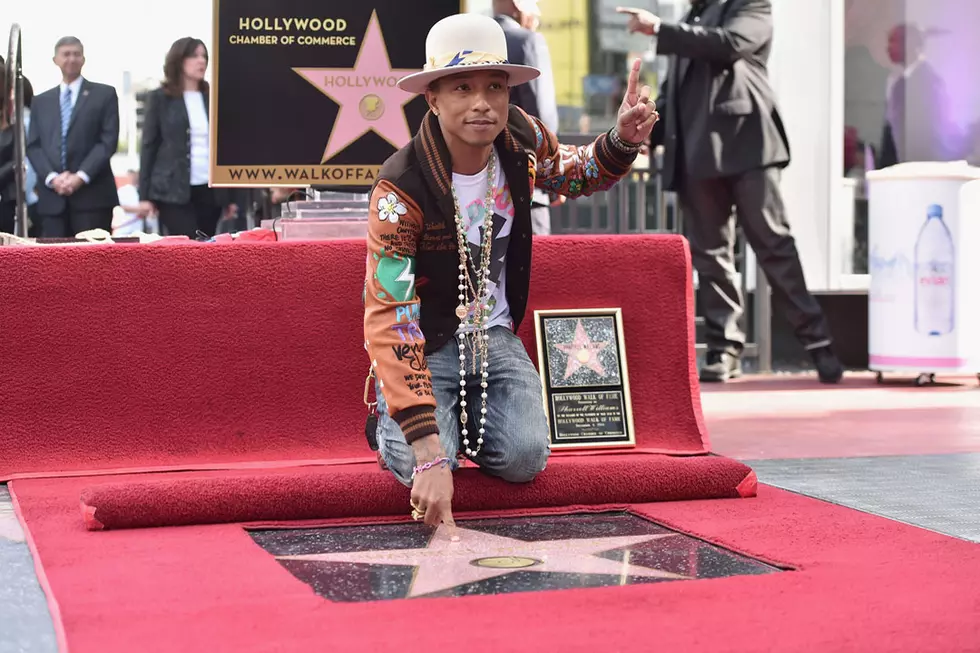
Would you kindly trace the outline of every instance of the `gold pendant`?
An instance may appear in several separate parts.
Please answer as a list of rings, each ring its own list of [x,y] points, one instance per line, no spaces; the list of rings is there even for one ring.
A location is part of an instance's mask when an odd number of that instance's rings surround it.
[[[456,309],[455,313],[457,317],[461,320],[465,318],[467,314],[467,309],[464,305],[460,304]]]

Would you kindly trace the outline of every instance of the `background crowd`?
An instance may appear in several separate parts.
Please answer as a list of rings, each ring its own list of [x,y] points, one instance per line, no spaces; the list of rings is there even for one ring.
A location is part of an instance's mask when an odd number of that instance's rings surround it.
[[[781,171],[791,163],[791,147],[768,71],[775,29],[771,0],[636,1],[641,6],[619,10],[605,0],[595,0],[588,5],[598,13],[600,54],[624,71],[627,57],[640,53],[649,63],[646,80],[659,86],[656,102],[662,118],[647,149],[660,152],[662,188],[677,195],[699,280],[699,297],[709,349],[701,379],[723,381],[741,373],[740,361],[745,342],[742,292],[734,258],[736,228],[740,228],[771,285],[775,299],[827,382],[841,378],[822,311],[808,289],[780,187]],[[61,73],[61,83],[36,95],[27,83],[28,205],[32,235],[57,238],[99,228],[119,235],[147,230],[202,239],[245,227],[243,216],[268,217],[291,190],[230,190],[209,188],[210,143],[208,70],[209,53],[203,40],[187,37],[176,40],[162,60],[162,83],[144,96],[137,166],[117,178],[110,162],[120,143],[120,101],[115,87],[84,78],[85,48],[79,39],[68,36],[53,44],[53,61]],[[924,29],[907,20],[912,2],[879,2],[874,12],[864,0],[845,0],[848,70],[881,77],[881,86],[862,84],[865,101],[845,99],[844,172],[860,180],[865,171],[907,161],[940,161],[976,157],[980,150],[980,117],[969,113],[980,104],[965,85],[952,84],[933,44],[958,34]],[[560,101],[568,85],[566,61],[554,65],[547,37],[549,19],[537,0],[482,0],[506,33],[509,59],[544,71],[538,82],[513,89],[512,101],[558,132],[574,131],[605,128],[595,114],[570,114]],[[0,231],[11,231],[14,210],[11,182],[13,127],[5,122],[0,137]],[[621,95],[620,73],[612,76],[580,75],[576,83],[592,94],[583,103],[594,107]],[[534,233],[549,234],[554,204],[545,193],[534,196]],[[975,13],[976,3],[961,5],[960,12]],[[630,52],[617,50],[620,41],[629,43]]]

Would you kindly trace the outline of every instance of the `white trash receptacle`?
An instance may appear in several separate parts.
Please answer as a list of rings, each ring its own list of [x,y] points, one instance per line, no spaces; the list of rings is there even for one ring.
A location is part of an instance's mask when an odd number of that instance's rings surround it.
[[[917,373],[920,382],[939,373],[980,373],[980,231],[980,169],[961,162],[918,162],[901,164],[868,173],[869,223],[868,243],[870,283],[869,292],[869,368],[882,374],[889,371]]]

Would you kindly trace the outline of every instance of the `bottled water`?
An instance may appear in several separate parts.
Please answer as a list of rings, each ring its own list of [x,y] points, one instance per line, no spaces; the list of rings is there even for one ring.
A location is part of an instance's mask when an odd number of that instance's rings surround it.
[[[943,219],[943,211],[940,205],[933,204],[928,207],[926,221],[919,233],[915,246],[915,282],[914,317],[916,330],[923,335],[940,336],[952,332],[954,327],[954,248],[951,234]]]

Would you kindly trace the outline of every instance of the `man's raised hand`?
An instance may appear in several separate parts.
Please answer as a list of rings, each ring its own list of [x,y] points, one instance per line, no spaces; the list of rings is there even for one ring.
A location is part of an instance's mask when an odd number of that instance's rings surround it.
[[[659,116],[656,111],[655,103],[650,100],[651,90],[649,86],[644,86],[638,92],[639,77],[642,61],[638,58],[634,60],[628,80],[627,90],[619,114],[617,124],[617,132],[621,139],[630,143],[637,144],[647,141]]]

